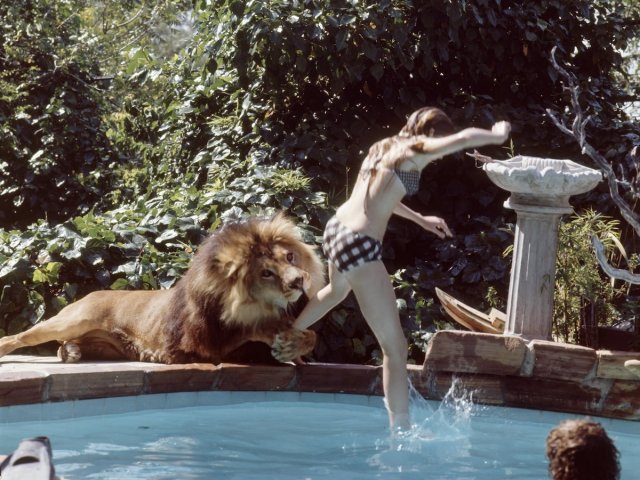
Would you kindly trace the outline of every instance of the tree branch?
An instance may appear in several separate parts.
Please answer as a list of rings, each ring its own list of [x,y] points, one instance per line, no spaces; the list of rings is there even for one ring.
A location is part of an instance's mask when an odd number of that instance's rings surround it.
[[[637,285],[640,284],[640,275],[634,274],[627,270],[615,268],[608,263],[603,243],[594,235],[591,238],[592,244],[594,248],[597,260],[603,270],[609,277],[629,283]]]
[[[618,189],[618,181],[611,166],[604,156],[587,142],[586,127],[590,121],[590,116],[585,117],[579,102],[580,91],[575,77],[557,63],[555,56],[557,47],[553,47],[550,58],[554,67],[565,81],[571,96],[571,102],[575,116],[570,130],[561,120],[557,118],[555,113],[549,109],[546,110],[548,115],[560,131],[576,139],[581,148],[582,153],[590,157],[602,171],[607,181],[611,197],[623,217],[640,237],[640,220],[633,210],[621,196]],[[596,258],[603,269],[610,277],[623,280],[633,284],[640,284],[640,275],[635,275],[628,271],[617,269],[608,264],[604,251],[604,245],[592,236],[592,242],[596,251]]]

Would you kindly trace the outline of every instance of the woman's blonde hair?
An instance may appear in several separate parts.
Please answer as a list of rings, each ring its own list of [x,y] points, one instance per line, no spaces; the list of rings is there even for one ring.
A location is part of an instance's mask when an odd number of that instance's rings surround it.
[[[432,107],[423,107],[411,113],[406,123],[396,136],[386,138],[377,142],[371,147],[363,165],[369,170],[371,174],[369,184],[376,170],[381,163],[388,168],[396,168],[399,163],[406,159],[401,156],[396,157],[389,160],[385,154],[393,147],[394,143],[413,136],[424,135],[430,137],[441,137],[455,133],[454,125],[446,114],[438,108]]]
[[[406,137],[421,135],[425,135],[431,137],[441,137],[455,133],[453,124],[447,115],[440,109],[433,107],[422,107],[411,114],[408,119],[406,124],[399,133],[399,136]]]

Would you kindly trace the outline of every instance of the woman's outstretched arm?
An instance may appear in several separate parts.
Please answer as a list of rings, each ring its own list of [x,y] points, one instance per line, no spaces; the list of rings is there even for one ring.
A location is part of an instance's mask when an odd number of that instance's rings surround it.
[[[393,213],[401,217],[411,221],[417,224],[426,230],[435,234],[440,238],[451,237],[452,233],[443,218],[435,216],[425,216],[411,209],[402,203],[398,203],[395,208]]]
[[[395,145],[386,153],[395,156],[401,156],[405,158],[418,168],[423,168],[432,161],[464,149],[480,147],[487,145],[499,145],[508,139],[511,125],[507,122],[498,122],[489,130],[472,127],[444,137],[429,137],[422,135],[410,137],[395,137]]]

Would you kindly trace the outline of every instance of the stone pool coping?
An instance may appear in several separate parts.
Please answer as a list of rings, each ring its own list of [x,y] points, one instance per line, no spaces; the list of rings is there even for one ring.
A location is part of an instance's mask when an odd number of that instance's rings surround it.
[[[426,399],[441,400],[453,386],[473,392],[473,400],[480,404],[537,409],[640,421],[640,353],[597,350],[579,346],[538,340],[528,341],[516,336],[498,335],[459,331],[439,331],[430,341],[424,365],[408,365],[412,384]],[[194,391],[286,391],[382,395],[381,367],[361,365],[311,363],[304,365],[250,365],[228,364],[215,365],[202,363],[171,365],[137,362],[83,362],[75,364],[64,364],[54,357],[11,355],[0,359],[0,406],[7,406],[97,398]]]

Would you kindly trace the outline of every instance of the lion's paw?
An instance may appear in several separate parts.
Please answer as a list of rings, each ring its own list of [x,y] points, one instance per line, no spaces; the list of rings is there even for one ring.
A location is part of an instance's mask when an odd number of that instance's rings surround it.
[[[78,343],[66,341],[60,346],[57,351],[57,356],[62,362],[67,363],[74,363],[78,362],[81,358],[81,351]]]
[[[288,362],[298,358],[311,352],[315,346],[316,338],[315,332],[311,330],[305,330],[291,329],[279,333],[275,337],[271,349],[272,356],[280,362]]]

